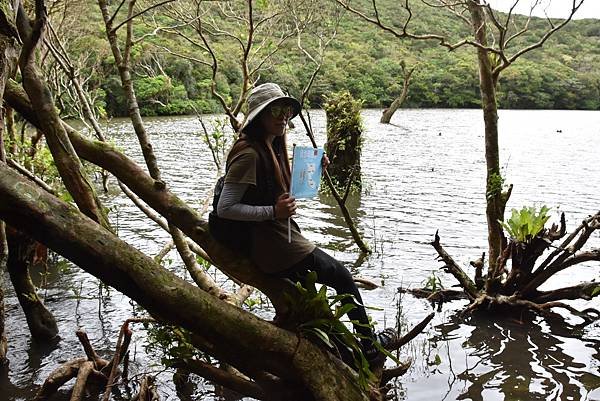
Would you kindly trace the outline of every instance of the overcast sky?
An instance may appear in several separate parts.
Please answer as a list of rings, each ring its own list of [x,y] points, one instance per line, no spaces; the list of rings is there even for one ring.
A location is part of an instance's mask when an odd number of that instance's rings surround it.
[[[572,0],[540,0],[534,12],[535,16],[544,17],[544,9],[549,16],[555,18],[562,18],[567,17],[572,5]],[[583,4],[579,9],[574,16],[575,19],[588,18],[593,18],[600,19],[600,0],[585,0]],[[508,11],[515,0],[486,0],[491,4],[493,8],[502,11]],[[520,0],[514,12],[528,15],[533,0]]]

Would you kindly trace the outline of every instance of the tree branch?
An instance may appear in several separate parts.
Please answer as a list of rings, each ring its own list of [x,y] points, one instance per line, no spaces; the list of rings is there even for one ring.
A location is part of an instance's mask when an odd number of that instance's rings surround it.
[[[261,400],[266,399],[266,392],[261,386],[256,383],[249,380],[245,379],[239,375],[235,375],[209,364],[196,359],[188,359],[181,362],[176,363],[174,367],[181,367],[193,373],[218,384],[231,389],[242,395]]]
[[[467,275],[456,263],[453,259],[443,248],[440,243],[440,238],[436,230],[434,241],[430,243],[438,253],[439,259],[445,263],[443,269],[449,272],[454,276],[470,299],[473,300],[477,298],[479,294],[475,284]]]
[[[116,33],[117,30],[124,25],[129,23],[134,19],[141,15],[142,15],[151,10],[169,3],[176,1],[177,0],[164,0],[145,9],[135,14],[128,15],[127,19],[126,19],[111,30],[111,33]],[[113,16],[110,21],[112,22],[114,18],[114,16]],[[123,3],[118,7],[120,8]]]
[[[549,291],[538,292],[532,300],[534,302],[539,303],[543,303],[561,300],[570,300],[583,299],[590,300],[595,297],[600,296],[600,283],[596,282],[586,282],[577,285]]]

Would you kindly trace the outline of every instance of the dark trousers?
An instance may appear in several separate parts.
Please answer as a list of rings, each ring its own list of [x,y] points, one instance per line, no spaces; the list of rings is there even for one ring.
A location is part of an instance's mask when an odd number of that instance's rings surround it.
[[[373,332],[369,325],[369,320],[359,291],[349,271],[340,262],[317,247],[314,251],[305,258],[290,268],[277,274],[280,277],[289,279],[295,282],[299,282],[304,285],[306,275],[311,271],[317,272],[317,282],[325,285],[334,289],[337,294],[349,294],[354,296],[345,298],[342,302],[344,304],[354,304],[355,308],[348,312],[348,317],[352,320],[362,324],[354,326],[355,331],[364,336],[370,338],[374,337]]]

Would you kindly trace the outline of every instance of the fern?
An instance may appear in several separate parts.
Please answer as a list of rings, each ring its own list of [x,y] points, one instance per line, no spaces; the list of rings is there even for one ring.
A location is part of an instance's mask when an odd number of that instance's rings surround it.
[[[511,217],[505,222],[499,222],[513,240],[522,243],[527,243],[544,229],[544,225],[550,217],[548,213],[551,209],[544,205],[538,211],[535,206],[527,207],[525,206],[519,211],[515,209],[511,209]]]

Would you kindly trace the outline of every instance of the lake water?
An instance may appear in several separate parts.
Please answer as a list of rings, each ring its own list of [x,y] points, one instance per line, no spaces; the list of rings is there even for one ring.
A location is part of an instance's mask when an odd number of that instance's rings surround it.
[[[429,302],[397,293],[397,287],[418,287],[434,272],[446,288],[455,284],[452,277],[438,270],[434,249],[429,244],[438,229],[444,247],[462,267],[486,250],[485,202],[484,197],[485,174],[483,122],[481,110],[400,110],[389,125],[378,124],[381,110],[364,110],[363,115],[365,128],[362,161],[363,193],[348,200],[361,232],[376,252],[366,259],[361,259],[333,199],[326,197],[299,201],[299,223],[307,237],[348,265],[357,274],[383,285],[378,289],[363,292],[364,303],[375,308],[370,313],[379,328],[395,325],[400,300],[402,328],[412,327],[433,310]],[[566,322],[553,319],[461,319],[455,315],[465,304],[464,300],[446,304],[425,331],[401,351],[401,357],[415,360],[408,373],[396,381],[395,395],[398,400],[600,400],[600,322],[581,329],[579,319],[566,315]],[[575,227],[582,219],[600,209],[600,162],[600,111],[551,111],[503,110],[499,112],[501,163],[506,181],[515,185],[507,209],[543,204],[551,207],[554,222],[561,211],[566,213],[568,229]],[[127,318],[144,314],[126,297],[99,284],[98,280],[69,265],[51,269],[41,293],[59,322],[61,341],[55,346],[45,346],[32,342],[14,293],[6,284],[10,371],[0,379],[0,399],[14,400],[29,399],[44,379],[61,362],[83,354],[74,330],[84,327],[97,350],[106,356],[114,349],[120,324]],[[199,208],[216,176],[211,155],[199,134],[200,126],[195,117],[146,119],[164,178],[173,191],[191,204]],[[120,236],[149,255],[155,255],[169,238],[120,194],[113,178],[110,193],[104,196]],[[162,372],[158,356],[145,350],[146,336],[142,327],[134,327],[131,373]],[[552,288],[600,278],[599,262],[577,266],[556,276],[545,287]],[[142,160],[131,125],[126,120],[113,120],[109,125],[111,138],[132,157]],[[215,394],[213,387],[197,380],[192,391],[195,399],[236,399]],[[159,373],[162,399],[177,399],[170,371]],[[325,113],[316,110],[311,116],[319,144],[324,142]],[[309,145],[307,137],[300,128],[291,131],[289,142]],[[169,268],[183,275],[177,255],[169,253]],[[600,307],[600,298],[590,302],[571,302],[576,308]],[[596,232],[587,247],[600,247],[600,237]],[[69,399],[67,390],[56,399]],[[256,312],[265,316],[270,313],[259,308]],[[206,116],[207,122],[219,116]]]

